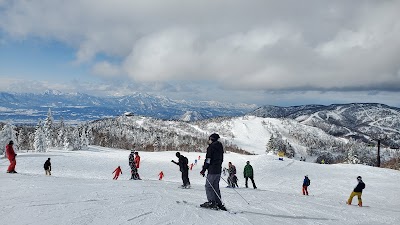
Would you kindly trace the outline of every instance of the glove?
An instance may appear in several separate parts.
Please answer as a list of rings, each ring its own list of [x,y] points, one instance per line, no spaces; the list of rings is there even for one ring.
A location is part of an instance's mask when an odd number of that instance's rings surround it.
[[[200,170],[200,174],[204,177],[205,175],[205,171],[204,168],[201,172]]]
[[[175,163],[174,159],[173,161],[172,159],[171,162]]]

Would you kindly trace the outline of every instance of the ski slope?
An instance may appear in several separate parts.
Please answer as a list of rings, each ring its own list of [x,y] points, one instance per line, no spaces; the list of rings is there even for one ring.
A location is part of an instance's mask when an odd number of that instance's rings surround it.
[[[68,151],[52,150],[47,153],[18,153],[16,169],[20,174],[6,174],[8,160],[1,158],[0,163],[0,224],[223,224],[372,224],[400,224],[400,171],[357,165],[323,165],[287,159],[280,161],[274,156],[264,155],[256,155],[248,156],[230,153],[225,154],[224,167],[231,161],[237,167],[240,189],[225,188],[226,183],[221,179],[222,200],[232,213],[199,208],[198,205],[206,201],[204,186],[206,179],[199,175],[200,165],[195,166],[189,173],[192,189],[180,189],[181,177],[178,167],[169,161],[177,159],[174,152],[140,152],[141,164],[139,171],[143,180],[139,181],[129,180],[128,151],[91,146],[87,151]],[[356,178],[358,174],[362,176],[367,188],[363,191],[363,208],[356,206],[357,198],[353,199],[353,206],[345,205],[346,200],[357,183]],[[255,169],[255,181],[259,189],[244,188],[243,167],[248,159]],[[304,174],[311,178],[310,196],[302,196],[301,187]],[[44,176],[43,164],[49,156],[52,163],[52,176]],[[200,154],[202,163],[205,153],[183,153],[192,163]],[[117,181],[112,180],[114,170],[119,164],[124,172]],[[162,170],[165,175],[163,181],[158,181],[158,173]]]

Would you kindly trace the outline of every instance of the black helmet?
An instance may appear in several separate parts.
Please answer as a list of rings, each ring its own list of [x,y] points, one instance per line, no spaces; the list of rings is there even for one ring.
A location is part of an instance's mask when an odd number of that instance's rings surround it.
[[[363,177],[359,176],[358,175],[357,180],[362,180],[362,178]]]
[[[9,143],[11,145],[15,143],[11,140]]]
[[[180,152],[176,152],[176,155],[179,159],[180,155]]]

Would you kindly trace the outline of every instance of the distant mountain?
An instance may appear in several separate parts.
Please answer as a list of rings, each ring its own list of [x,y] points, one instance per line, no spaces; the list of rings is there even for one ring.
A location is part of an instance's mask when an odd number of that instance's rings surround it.
[[[390,146],[397,148],[399,144],[394,144],[395,141],[400,140],[400,109],[398,108],[376,103],[354,103],[350,104],[335,104],[326,106],[322,105],[309,105],[288,107],[266,106],[261,107],[247,114],[267,118],[288,118],[293,119],[303,124],[319,128],[331,135],[338,137],[351,137],[355,139],[361,139],[366,142],[373,140],[380,139],[385,143]]]
[[[37,123],[38,119],[45,119],[49,108],[52,110],[53,116],[56,120],[63,118],[67,121],[88,121],[121,115],[128,111],[134,114],[152,117],[160,119],[193,121],[194,120],[226,116],[237,116],[242,115],[255,109],[257,105],[243,104],[235,104],[223,103],[212,101],[184,101],[173,100],[163,96],[157,96],[141,93],[135,93],[129,96],[113,97],[98,97],[80,93],[64,93],[53,90],[48,90],[41,94],[23,93],[10,93],[0,92],[0,121],[12,120],[15,123]]]

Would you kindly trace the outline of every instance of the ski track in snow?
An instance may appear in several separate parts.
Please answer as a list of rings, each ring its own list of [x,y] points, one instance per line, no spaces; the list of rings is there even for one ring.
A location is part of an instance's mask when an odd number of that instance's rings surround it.
[[[236,166],[240,189],[223,188],[227,185],[222,179],[220,183],[222,198],[230,213],[199,208],[200,204],[206,201],[204,186],[205,180],[199,173],[201,169],[201,161],[189,172],[192,189],[177,188],[181,185],[181,175],[177,166],[169,161],[176,160],[175,152],[140,152],[142,160],[139,172],[143,180],[135,181],[129,180],[128,156],[130,151],[91,146],[89,150],[75,152],[54,150],[47,153],[19,153],[17,159],[17,174],[0,173],[0,212],[1,224],[230,224],[341,224],[400,224],[400,172],[391,170],[360,165],[324,165],[297,161],[286,158],[282,161],[276,160],[276,156],[262,155],[247,156],[231,153],[224,155],[224,167],[230,160]],[[356,184],[357,175],[363,176],[366,186],[362,196],[365,207],[347,206],[345,202]],[[248,159],[254,167],[256,184],[259,189],[244,188],[243,168]],[[311,178],[310,196],[302,196],[301,191],[302,179],[307,174]],[[42,166],[47,157],[51,157],[54,176],[45,176]],[[123,172],[117,181],[112,180],[112,172],[119,164]],[[193,161],[200,155],[203,160],[205,153],[181,153]],[[0,158],[0,170],[5,171],[8,165],[8,160]],[[159,181],[157,175],[162,169],[165,175],[164,180]],[[238,193],[248,201],[250,206],[240,197]],[[353,205],[357,203],[357,199],[353,198]]]

